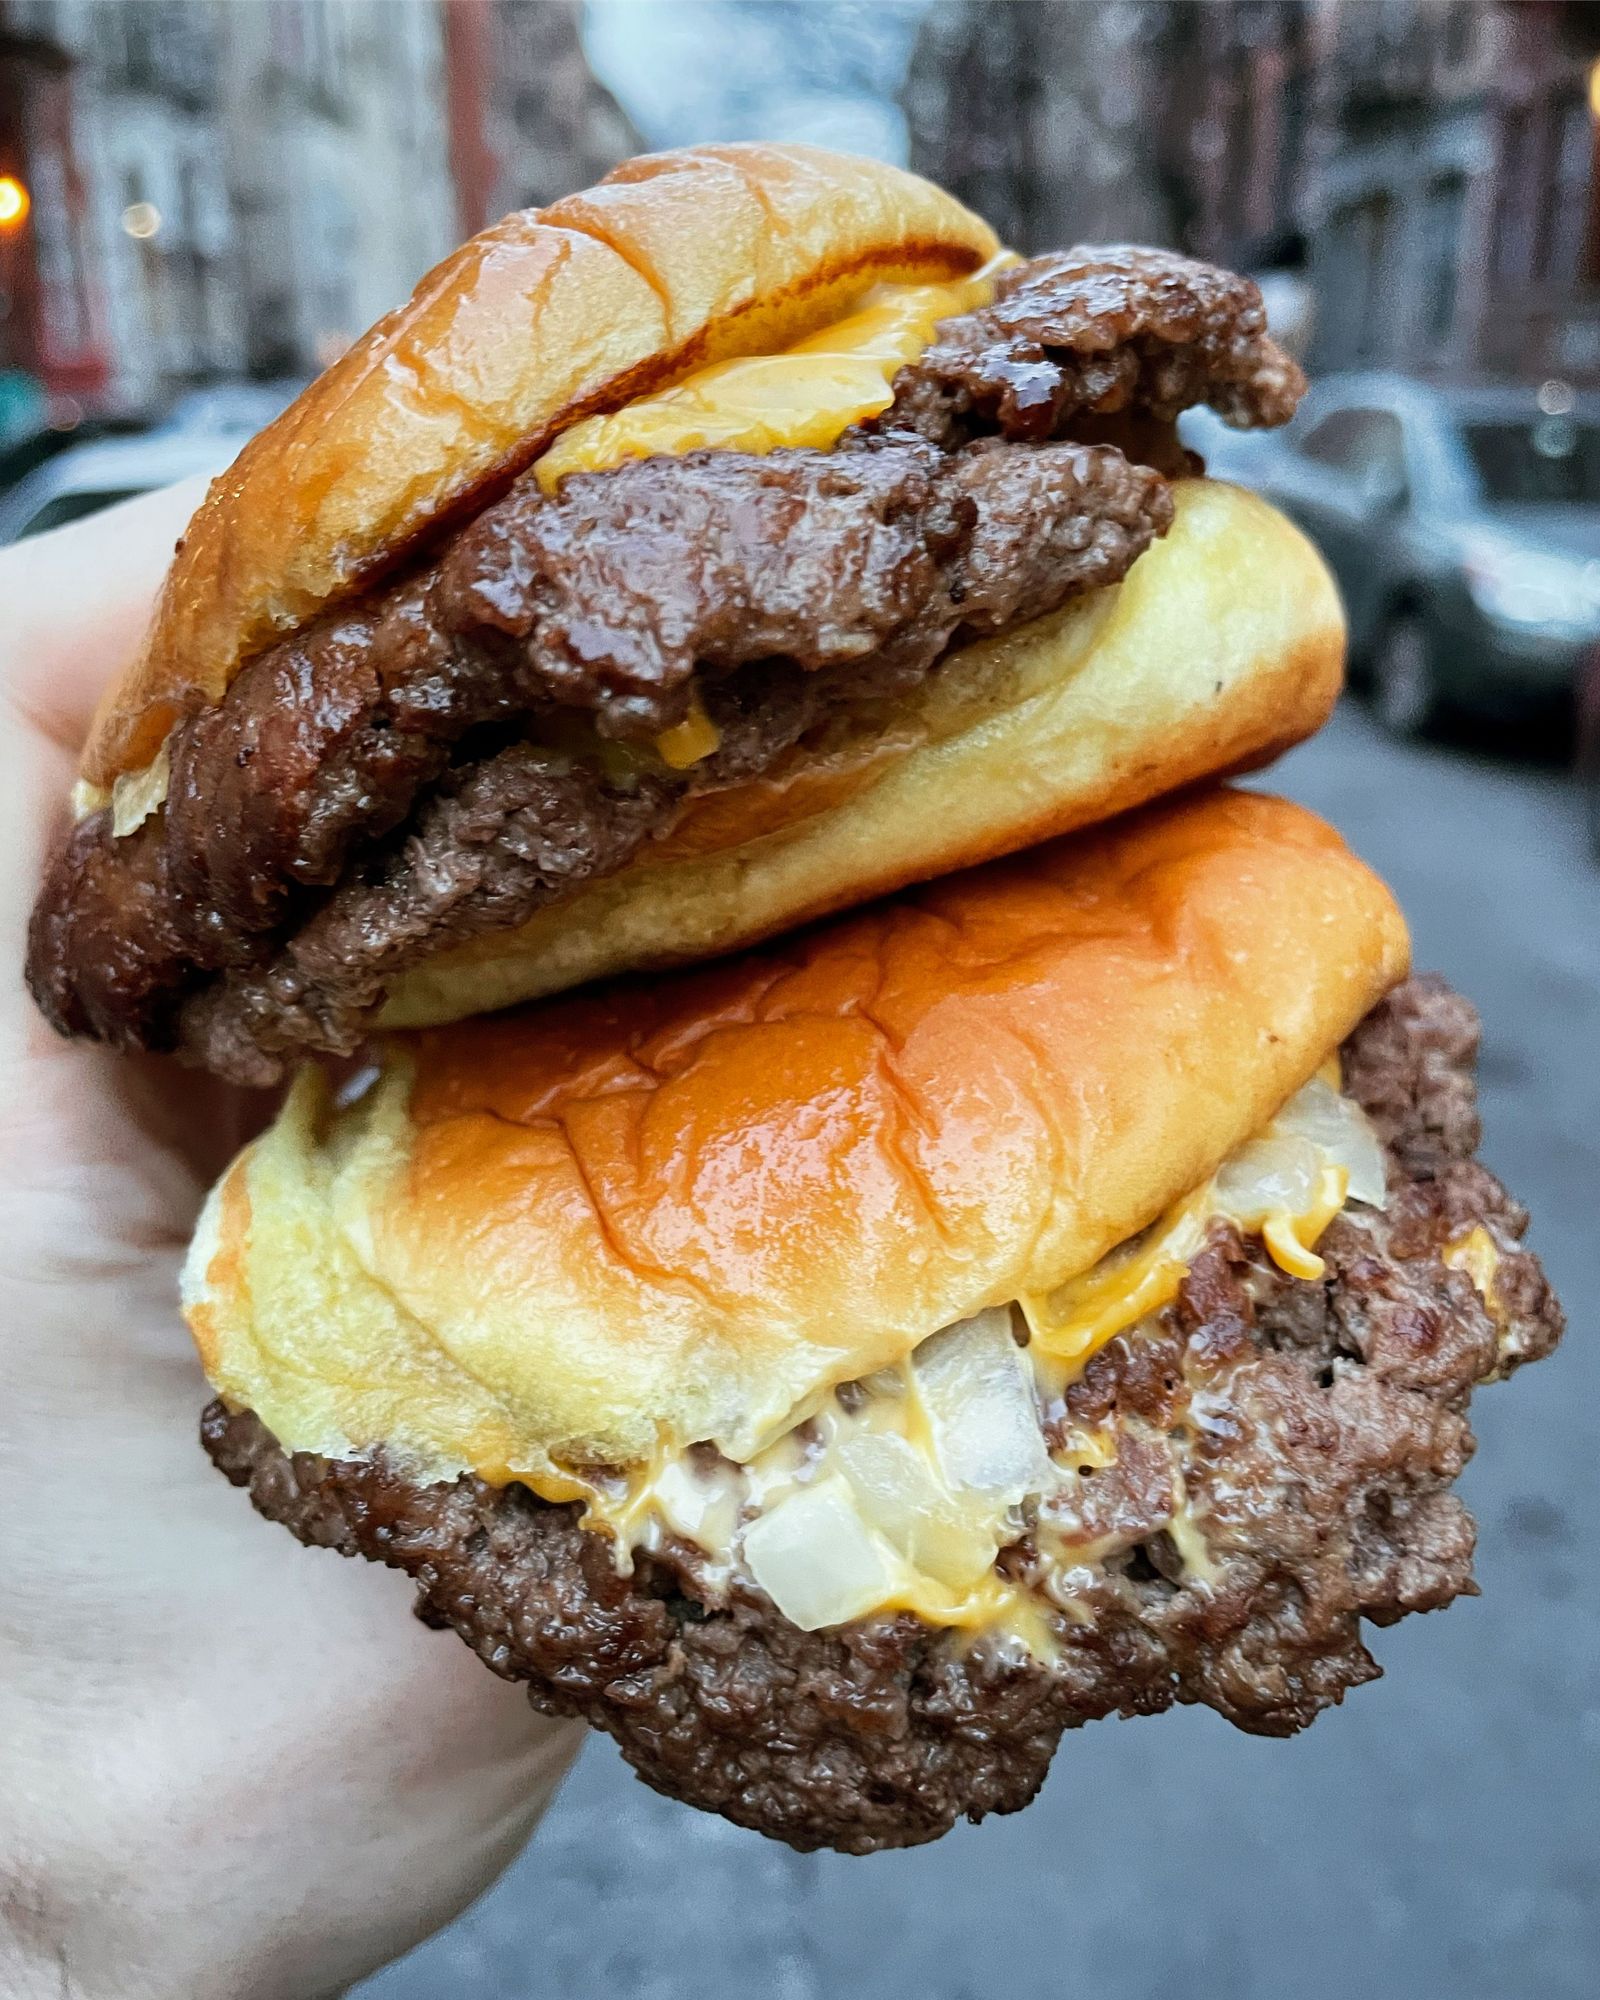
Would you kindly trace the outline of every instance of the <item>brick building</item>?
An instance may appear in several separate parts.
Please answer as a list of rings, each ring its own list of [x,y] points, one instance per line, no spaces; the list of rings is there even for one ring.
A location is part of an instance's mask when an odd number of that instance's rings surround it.
[[[645,148],[639,134],[610,92],[593,75],[580,36],[581,4],[567,0],[449,0],[444,10],[449,56],[453,169],[462,233],[470,233],[515,208],[542,205],[575,188],[590,184],[623,159]]]
[[[0,231],[0,381],[39,383],[60,408],[153,413],[186,385],[239,377],[309,375],[405,294],[465,234],[509,209],[585,184],[639,145],[638,135],[587,66],[572,0],[0,0],[0,174],[13,173],[33,198],[25,221]]]
[[[1600,8],[1583,0],[1127,0],[1087,9],[1063,0],[1010,9],[944,0],[926,20],[906,86],[915,165],[950,179],[1021,244],[1147,234],[1247,268],[1298,269],[1310,297],[1309,356],[1317,368],[1377,364],[1464,374],[1523,373],[1600,380],[1600,209],[1596,165]]]
[[[108,409],[155,410],[179,387],[253,373],[302,373],[315,367],[406,290],[454,239],[442,106],[442,39],[435,0],[272,0],[220,7],[209,0],[0,0],[0,104],[21,101],[17,155],[33,199],[14,261],[37,307],[26,335],[18,328],[16,360],[55,393]]]
[[[1112,236],[1172,241],[1178,232],[1181,188],[1171,184],[1150,136],[1163,115],[1163,41],[1170,31],[1169,9],[1158,0],[1112,0],[1102,7],[1071,4],[986,5],[968,0],[934,0],[917,35],[903,93],[912,166],[940,180],[992,222],[1005,240],[1022,249]]]
[[[117,10],[78,0],[9,0],[0,11],[0,102],[12,105],[18,169],[32,196],[28,225],[11,248],[15,296],[28,302],[13,330],[18,365],[32,370],[58,398],[140,403],[166,382],[197,379],[240,364],[242,316],[230,279],[231,234],[217,103],[214,38],[203,10],[176,0]]]
[[[26,193],[12,197],[12,212],[0,229],[0,377],[9,392],[0,411],[0,438],[24,424],[49,387],[58,400],[73,403],[102,394],[108,373],[108,340],[84,250],[87,197],[77,162],[74,113],[67,58],[52,42],[0,21],[0,176]]]
[[[246,315],[247,366],[258,376],[314,373],[408,291],[456,242],[455,206],[449,172],[444,26],[434,0],[253,0],[247,5],[206,8],[216,30],[230,207],[238,235],[237,284]]]
[[[1413,0],[1402,6],[1321,5],[1312,20],[1308,98],[1309,151],[1300,168],[1298,213],[1319,313],[1311,359],[1321,367],[1376,364],[1447,373],[1557,375],[1600,380],[1600,270],[1597,266],[1596,126],[1592,82],[1600,52],[1600,9],[1559,0]]]

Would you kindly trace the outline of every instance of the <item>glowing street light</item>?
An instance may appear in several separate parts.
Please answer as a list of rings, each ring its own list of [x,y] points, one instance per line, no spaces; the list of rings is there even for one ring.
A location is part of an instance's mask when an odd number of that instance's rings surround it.
[[[1588,89],[1590,108],[1595,118],[1600,121],[1600,59],[1592,65],[1589,75],[1589,84]]]
[[[159,232],[162,226],[162,216],[156,205],[148,201],[137,201],[125,208],[121,217],[121,226],[126,234],[138,241],[152,240]]]
[[[25,184],[17,177],[7,174],[0,177],[0,233],[7,233],[20,229],[27,219],[31,208],[31,197]]]

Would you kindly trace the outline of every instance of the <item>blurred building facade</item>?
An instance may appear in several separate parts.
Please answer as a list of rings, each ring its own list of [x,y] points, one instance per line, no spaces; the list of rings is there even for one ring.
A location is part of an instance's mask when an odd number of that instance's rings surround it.
[[[29,330],[17,329],[18,365],[34,367],[51,390],[114,408],[151,409],[182,385],[253,374],[311,372],[405,292],[454,240],[454,206],[447,176],[442,29],[436,0],[270,0],[222,7],[203,0],[5,0],[0,19],[10,47],[28,51],[36,78],[25,81],[20,157],[31,192],[29,280],[40,302]],[[0,42],[0,78],[25,74]]]
[[[446,0],[445,16],[449,50],[453,169],[462,233],[474,232],[512,209],[543,205],[574,189],[589,185],[621,160],[644,149],[644,142],[615,98],[592,73],[581,39],[582,6],[573,0]]]
[[[1380,365],[1463,374],[1533,374],[1600,382],[1600,194],[1596,134],[1600,110],[1600,8],[1585,0],[1128,0],[1092,9],[1061,0],[1017,8],[938,0],[924,22],[905,90],[914,162],[989,212],[1018,245],[1148,234],[1220,260],[1272,273],[1284,297],[1306,308],[1301,340],[1316,368]]]
[[[32,296],[34,311],[14,328],[20,367],[34,366],[51,389],[71,397],[138,401],[159,383],[236,370],[243,358],[243,310],[229,269],[233,245],[218,102],[215,38],[204,11],[177,3],[110,9],[87,0],[9,0],[0,19],[7,47],[28,52],[7,64],[0,95],[19,105],[20,164],[32,201],[27,231],[15,248],[19,290]]]
[[[1180,189],[1168,185],[1164,160],[1149,139],[1162,114],[1170,9],[1159,0],[1109,0],[1108,4],[987,5],[981,0],[936,0],[924,17],[911,57],[904,93],[912,166],[940,180],[990,220],[1004,240],[1022,249],[1119,237],[1171,242],[1178,233]]]
[[[52,42],[0,22],[0,175],[12,190],[9,219],[0,228],[0,384],[0,440],[23,428],[43,405],[47,380],[61,397],[96,395],[105,384],[103,332],[96,320],[96,292],[84,254],[86,191],[77,168],[73,102],[65,56]],[[47,205],[42,216],[32,213],[42,198]]]
[[[1284,31],[1284,8],[1274,6],[1267,45],[1282,50],[1301,140],[1285,179],[1296,191],[1286,221],[1300,232],[1318,314],[1310,358],[1320,368],[1375,365],[1458,374],[1524,374],[1600,381],[1600,177],[1597,173],[1596,65],[1600,58],[1600,8],[1567,0],[1415,0],[1379,6],[1326,2],[1309,10],[1293,36]]]
[[[154,411],[188,383],[311,374],[392,305],[464,234],[508,209],[585,184],[641,144],[635,131],[588,69],[569,0],[0,0],[0,175],[12,174],[32,196],[26,219],[0,234],[0,374],[40,383],[59,409]]]
[[[232,208],[239,232],[238,283],[245,306],[249,368],[257,375],[291,375],[319,369],[410,289],[456,241],[453,192],[449,181],[444,28],[435,0],[270,0],[208,11],[218,28],[220,80]]]

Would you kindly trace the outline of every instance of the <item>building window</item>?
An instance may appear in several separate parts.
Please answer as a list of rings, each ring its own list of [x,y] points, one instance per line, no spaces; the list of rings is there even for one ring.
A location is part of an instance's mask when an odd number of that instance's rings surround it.
[[[1428,192],[1423,218],[1425,267],[1422,312],[1424,340],[1435,350],[1448,350],[1455,326],[1460,258],[1460,242],[1465,208],[1466,186],[1463,175],[1453,174],[1435,180]]]
[[[1551,193],[1547,276],[1558,284],[1581,282],[1595,275],[1588,265],[1595,146],[1594,127],[1588,104],[1582,99],[1568,103],[1561,111],[1559,149],[1555,183]]]
[[[1534,123],[1530,111],[1519,110],[1507,113],[1502,128],[1494,232],[1493,267],[1498,278],[1512,285],[1531,282],[1535,224],[1530,208],[1534,178]]]
[[[1441,30],[1441,51],[1444,68],[1450,72],[1459,72],[1470,62],[1476,51],[1477,30],[1479,22],[1479,8],[1476,0],[1447,0]]]
[[[1286,222],[1297,216],[1308,129],[1308,102],[1309,88],[1306,69],[1296,49],[1283,87],[1279,110],[1281,125],[1277,165],[1276,214]]]

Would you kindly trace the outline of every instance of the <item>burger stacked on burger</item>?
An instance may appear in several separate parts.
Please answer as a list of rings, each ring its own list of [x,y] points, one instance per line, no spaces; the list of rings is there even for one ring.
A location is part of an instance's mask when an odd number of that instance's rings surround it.
[[[1282,423],[1302,388],[1248,281],[1158,250],[1080,249],[1020,262],[945,194],[903,173],[798,147],[666,153],[476,238],[325,376],[216,483],[179,548],[144,651],[103,705],[31,936],[32,989],[57,1027],[289,1089],[275,1120],[214,1190],[191,1252],[184,1305],[216,1394],[202,1429],[217,1465],[303,1540],[405,1568],[427,1621],[451,1627],[541,1707],[604,1727],[652,1785],[808,1848],[904,1845],[1032,1797],[1063,1729],[1096,1716],[1205,1701],[1247,1730],[1288,1734],[1376,1671],[1360,1632],[1469,1589],[1473,1525],[1456,1496],[1472,1388],[1551,1348],[1562,1324],[1510,1197],[1475,1160],[1472,1010],[1438,982],[1409,978],[1406,928],[1385,888],[1308,812],[1205,782],[1260,764],[1322,723],[1337,692],[1344,638],[1336,593],[1305,540],[1255,497],[1207,480],[1174,425],[1197,402],[1239,425]]]

